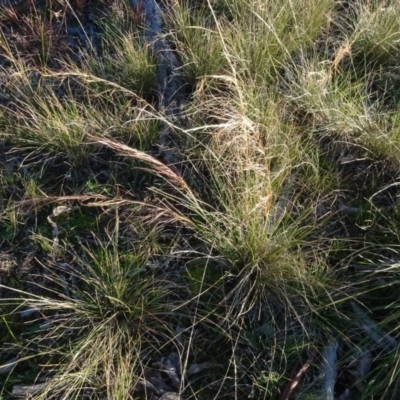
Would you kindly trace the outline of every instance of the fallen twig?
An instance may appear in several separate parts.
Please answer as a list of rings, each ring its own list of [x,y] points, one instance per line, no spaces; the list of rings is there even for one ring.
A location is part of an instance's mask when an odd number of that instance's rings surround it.
[[[398,343],[397,340],[381,329],[377,322],[368,317],[360,306],[353,301],[351,301],[351,305],[354,311],[355,312],[360,315],[360,320],[359,318],[358,324],[368,337],[374,341],[378,347],[382,349],[383,352],[388,352],[398,347]]]
[[[306,362],[298,371],[292,379],[287,385],[285,389],[280,398],[280,400],[289,400],[292,393],[299,383],[303,376],[307,370],[311,365],[311,364],[314,359],[316,353],[316,349],[314,349],[310,354]]]
[[[338,343],[336,342],[332,342],[325,348],[322,355],[323,357],[323,372],[324,376],[323,397],[324,400],[334,400],[334,391],[336,379],[337,360],[337,356],[336,351],[337,351]]]

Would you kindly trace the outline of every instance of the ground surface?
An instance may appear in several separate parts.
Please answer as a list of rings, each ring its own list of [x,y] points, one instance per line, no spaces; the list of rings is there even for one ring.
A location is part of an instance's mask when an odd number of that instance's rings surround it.
[[[399,399],[399,257],[400,75],[400,7],[395,3],[369,0],[339,1],[328,0],[258,1],[231,0],[167,1],[10,0],[0,2],[0,398],[75,399]]]

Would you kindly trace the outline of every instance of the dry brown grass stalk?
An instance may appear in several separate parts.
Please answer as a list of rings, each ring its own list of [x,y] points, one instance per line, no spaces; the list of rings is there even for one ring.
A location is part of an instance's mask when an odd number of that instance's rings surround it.
[[[103,195],[72,195],[70,196],[49,196],[37,197],[20,201],[15,204],[16,208],[21,210],[25,209],[29,209],[35,206],[42,206],[53,203],[57,202],[72,201],[80,201],[80,202],[93,200],[100,201],[106,201],[110,199]]]
[[[167,166],[158,160],[154,157],[142,151],[137,150],[130,147],[124,144],[106,138],[98,137],[94,139],[96,143],[101,144],[110,148],[117,152],[118,154],[136,159],[136,160],[144,162],[152,167],[152,171],[156,173],[156,175],[165,178],[173,184],[177,184],[180,189],[189,190],[187,185],[183,178],[178,172],[174,172],[171,167]]]

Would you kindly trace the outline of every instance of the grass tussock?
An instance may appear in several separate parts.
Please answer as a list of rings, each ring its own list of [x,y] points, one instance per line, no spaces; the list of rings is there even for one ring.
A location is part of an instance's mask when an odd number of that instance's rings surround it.
[[[111,1],[34,4],[28,7],[8,5],[0,12],[0,198],[0,336],[0,397],[10,399],[19,392],[36,399],[165,399],[173,393],[183,399],[365,399],[397,399],[399,385],[398,240],[399,236],[398,181],[399,149],[398,34],[398,6],[379,1],[338,2],[294,0],[290,2],[229,0],[181,1],[162,10],[164,34],[161,40],[147,44],[146,14],[141,3]],[[159,102],[168,57],[155,54],[165,39],[182,64],[172,72],[181,76],[180,103],[163,115]],[[174,164],[162,157],[166,151],[174,153]],[[163,148],[166,137],[179,146]]]

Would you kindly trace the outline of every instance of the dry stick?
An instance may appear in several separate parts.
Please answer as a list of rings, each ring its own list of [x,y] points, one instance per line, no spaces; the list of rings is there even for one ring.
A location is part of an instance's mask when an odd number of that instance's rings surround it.
[[[33,385],[14,385],[12,391],[12,396],[14,396],[20,398],[32,398],[32,396],[35,396],[41,394],[45,389],[46,384],[37,384]]]
[[[323,395],[323,399],[328,400],[334,400],[334,390],[336,381],[337,369],[337,352],[338,342],[333,341],[323,350],[323,366],[324,380]]]
[[[310,366],[315,357],[316,351],[316,349],[313,349],[306,362],[299,370],[289,383],[286,385],[285,389],[280,398],[280,400],[289,400],[292,393],[299,383],[305,373]]]
[[[69,196],[47,196],[37,197],[20,201],[16,203],[16,207],[25,207],[23,206],[29,207],[38,205],[43,205],[50,204],[56,202],[68,201],[72,201],[76,200],[76,201],[99,200],[108,200],[108,197],[101,195],[71,195]]]
[[[180,64],[175,53],[163,35],[162,27],[163,19],[160,2],[156,0],[131,0],[131,4],[136,11],[141,13],[144,20],[145,29],[144,34],[144,38],[149,44],[151,52],[157,63],[157,90],[159,98],[159,102],[158,106],[161,112],[165,114],[166,121],[162,121],[162,128],[159,136],[160,154],[167,164],[174,164],[178,162],[180,158],[173,149],[174,142],[171,127],[171,123],[177,122],[177,125],[181,125],[184,119],[182,116],[182,106],[184,99],[184,94],[183,90],[184,84],[180,74]]]
[[[355,302],[351,301],[350,303],[352,307],[354,312],[359,315],[359,319],[357,323],[367,336],[375,342],[375,346],[381,348],[384,353],[387,353],[394,350],[398,347],[398,341],[392,336],[384,331],[379,325],[379,324],[367,316],[363,309]]]

